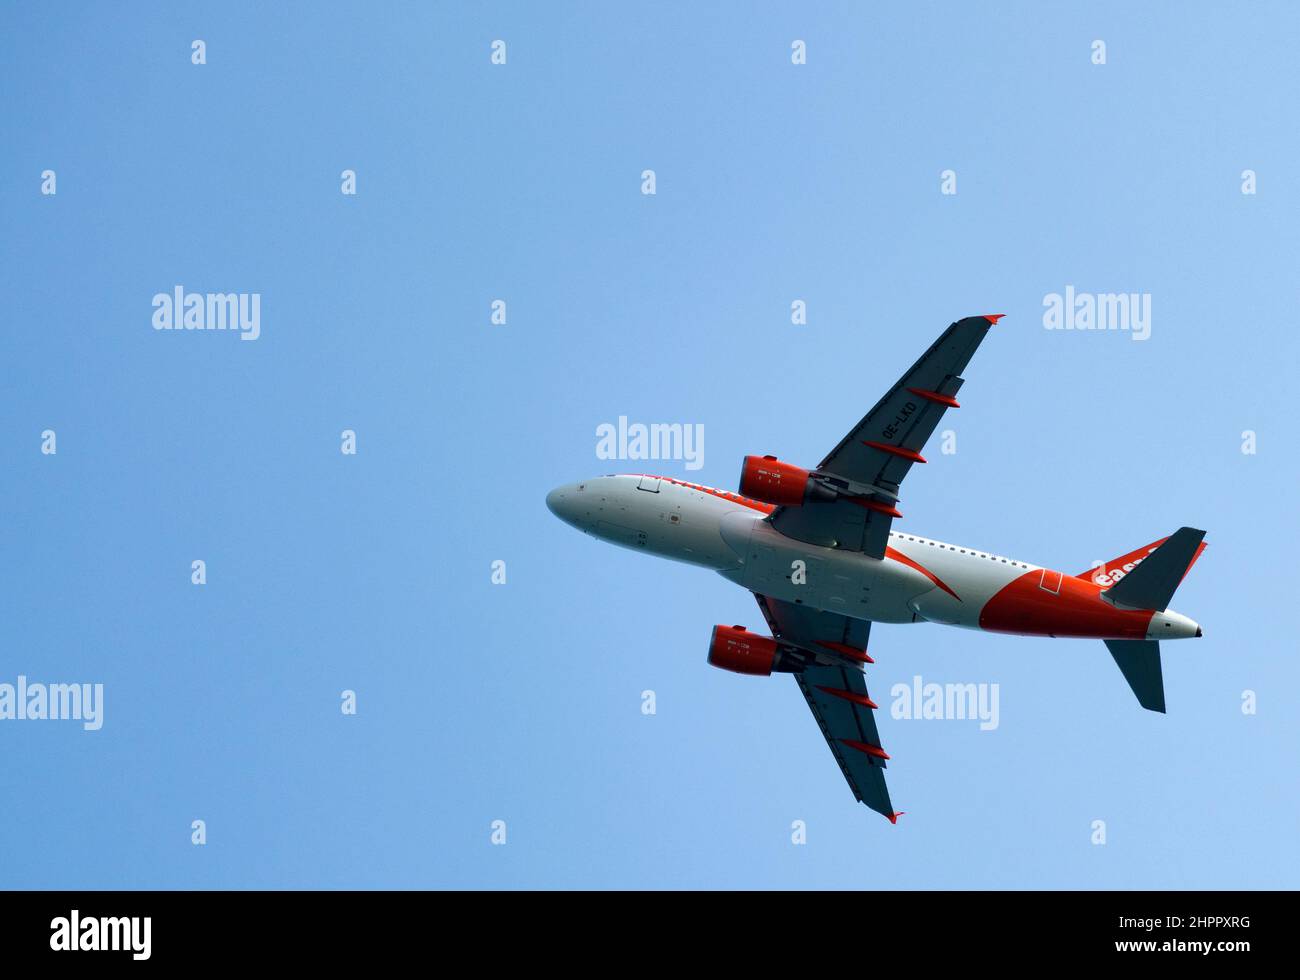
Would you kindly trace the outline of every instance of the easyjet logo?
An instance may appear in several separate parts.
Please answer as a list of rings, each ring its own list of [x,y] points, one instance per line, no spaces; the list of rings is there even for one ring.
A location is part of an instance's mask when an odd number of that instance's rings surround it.
[[[1147,554],[1117,568],[1109,569],[1104,565],[1097,568],[1091,577],[1092,582],[1104,588],[1108,588],[1117,583],[1129,573],[1156,549],[1154,547],[1147,550]]]

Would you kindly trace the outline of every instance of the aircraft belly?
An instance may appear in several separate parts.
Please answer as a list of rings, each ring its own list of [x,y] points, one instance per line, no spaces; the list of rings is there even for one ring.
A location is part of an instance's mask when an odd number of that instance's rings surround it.
[[[741,568],[722,571],[725,577],[757,593],[854,618],[897,623],[913,622],[916,618],[907,601],[931,587],[923,574],[897,563],[871,558],[862,554],[808,544],[782,535],[765,522],[729,514],[722,519],[721,535],[743,561]]]
[[[679,560],[720,570],[738,564],[734,551],[729,547],[719,533],[718,521],[711,515],[696,515],[687,513],[674,520],[674,515],[666,515],[660,525],[659,531],[667,549],[672,552],[668,556]]]
[[[975,603],[970,605],[938,587],[933,587],[927,592],[913,598],[909,604],[916,614],[927,621],[945,625],[978,627],[978,613],[983,603]]]

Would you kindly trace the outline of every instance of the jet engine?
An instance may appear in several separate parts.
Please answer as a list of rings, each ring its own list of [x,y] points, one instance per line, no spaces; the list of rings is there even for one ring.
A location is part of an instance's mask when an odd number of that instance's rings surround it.
[[[836,499],[836,493],[822,485],[809,470],[783,462],[772,456],[751,456],[744,457],[739,487],[742,496],[772,504],[786,506],[800,506],[807,500],[830,502]]]
[[[782,644],[770,637],[750,632],[741,626],[716,625],[713,630],[708,653],[708,664],[737,673],[768,677],[774,672],[799,672],[806,666],[808,658],[803,652]]]
[[[810,471],[770,456],[751,456],[744,457],[739,488],[741,495],[778,506],[795,507],[811,503],[830,503],[841,500],[896,518],[903,517],[894,505],[898,494],[882,487],[853,482],[830,473]]]

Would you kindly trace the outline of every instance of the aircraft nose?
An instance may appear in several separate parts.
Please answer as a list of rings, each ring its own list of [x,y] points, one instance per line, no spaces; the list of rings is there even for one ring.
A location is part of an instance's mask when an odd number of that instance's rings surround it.
[[[577,512],[577,507],[575,499],[576,487],[572,484],[558,486],[546,495],[546,506],[557,517],[569,524],[574,524]]]
[[[559,486],[548,493],[546,499],[547,508],[558,518],[578,530],[599,536],[598,528],[604,515],[606,497],[609,492],[610,482],[605,478],[594,478]]]

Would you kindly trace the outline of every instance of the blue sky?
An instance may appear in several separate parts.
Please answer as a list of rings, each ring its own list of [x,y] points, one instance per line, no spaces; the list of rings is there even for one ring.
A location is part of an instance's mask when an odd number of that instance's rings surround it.
[[[0,884],[10,887],[1296,887],[1299,726],[1290,567],[1294,556],[1297,144],[1293,6],[1224,10],[1209,4],[791,5],[415,4],[5,7],[0,42],[0,279],[10,315],[2,335],[0,680],[104,683],[104,723],[0,721]],[[552,519],[542,500],[556,483],[643,468],[731,489],[747,452],[814,465],[952,319],[1005,312],[966,373],[954,455],[938,454],[904,486],[905,530],[1075,572],[1189,524],[1208,529],[1210,546],[1175,601],[1205,627],[1204,640],[1166,646],[1167,717],[1140,711],[1101,643],[1000,637],[923,625],[873,629],[872,694],[912,680],[999,684],[1001,724],[880,718],[898,827],[855,804],[790,678],[739,678],[704,663],[713,623],[762,624],[751,597],[714,574],[602,545]],[[261,294],[261,337],[152,330],[152,296],[176,287]],[[704,467],[597,459],[596,427],[619,418],[704,425]],[[1151,294],[1152,336],[1044,330],[1043,299],[1065,290]],[[190,584],[192,560],[207,562],[207,585]],[[340,453],[342,430],[357,432],[357,455]],[[507,42],[507,64],[490,64],[492,40]],[[793,300],[807,302],[808,324],[790,324]],[[341,691],[357,692],[357,715],[341,714]],[[488,322],[494,299],[507,302],[507,324]],[[339,192],[343,169],[356,171],[356,196]]]

